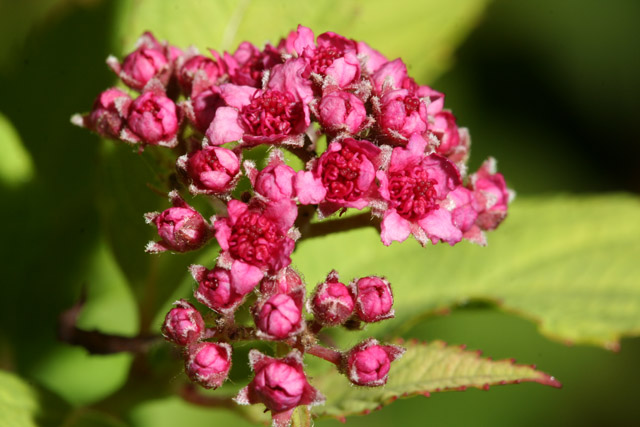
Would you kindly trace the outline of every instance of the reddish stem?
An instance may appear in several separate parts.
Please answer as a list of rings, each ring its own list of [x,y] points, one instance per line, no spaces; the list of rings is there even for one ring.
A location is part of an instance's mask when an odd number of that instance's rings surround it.
[[[336,350],[335,350],[317,345],[313,345],[307,349],[307,353],[308,353],[332,363],[338,367],[340,367],[342,358],[342,353]]]

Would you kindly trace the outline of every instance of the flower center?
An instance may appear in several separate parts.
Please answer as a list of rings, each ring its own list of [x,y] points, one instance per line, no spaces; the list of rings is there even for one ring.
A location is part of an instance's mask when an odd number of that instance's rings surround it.
[[[349,201],[358,199],[362,194],[362,190],[357,187],[357,180],[360,175],[360,169],[363,161],[362,154],[354,151],[347,147],[343,147],[340,151],[330,153],[327,156],[322,174],[322,180],[323,184],[327,190],[326,199],[330,201],[340,201],[345,200]]]
[[[240,117],[250,134],[260,136],[289,135],[297,124],[303,117],[303,112],[302,105],[296,101],[292,94],[272,90],[268,90],[262,93],[256,92],[250,104],[244,107]]]
[[[418,111],[420,106],[420,99],[415,96],[411,95],[407,95],[409,96],[404,97],[403,103],[404,103],[406,115],[408,116],[412,114],[413,113]]]
[[[436,197],[437,196],[435,186],[437,182],[429,177],[426,170],[416,165],[413,169],[392,173],[389,177],[389,188],[391,201],[399,215],[409,220],[416,220],[424,218],[429,212],[437,208]]]
[[[250,264],[260,267],[267,266],[278,250],[284,236],[280,233],[272,222],[259,213],[255,212],[248,212],[238,219],[233,227],[229,243],[229,249],[234,258],[239,258]]]
[[[311,67],[314,73],[323,74],[327,71],[326,70],[333,62],[337,58],[341,56],[341,53],[336,47],[330,46],[316,48],[313,56],[311,59]]]

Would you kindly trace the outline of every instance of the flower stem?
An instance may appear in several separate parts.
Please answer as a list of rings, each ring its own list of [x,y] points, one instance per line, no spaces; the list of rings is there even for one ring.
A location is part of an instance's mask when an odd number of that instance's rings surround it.
[[[307,353],[311,354],[315,356],[323,359],[335,365],[339,368],[341,363],[342,357],[342,353],[336,350],[325,347],[318,345],[313,345],[307,349]]]
[[[347,217],[310,224],[306,227],[305,233],[302,233],[302,239],[317,237],[326,235],[337,232],[346,231],[359,228],[371,226],[380,231],[380,220],[376,217],[372,217],[369,212],[365,212],[359,214]]]

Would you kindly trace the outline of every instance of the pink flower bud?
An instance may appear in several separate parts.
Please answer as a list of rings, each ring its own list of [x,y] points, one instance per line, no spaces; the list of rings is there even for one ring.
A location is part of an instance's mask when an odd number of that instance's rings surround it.
[[[302,308],[304,296],[304,288],[301,287],[289,294],[278,293],[271,296],[264,301],[258,303],[254,311],[255,323],[259,330],[259,334],[265,338],[274,340],[283,339],[296,334],[303,330],[304,324],[302,317]]]
[[[240,161],[237,155],[233,151],[220,147],[206,146],[201,149],[180,157],[177,162],[177,167],[185,173],[191,182],[189,190],[192,194],[201,194],[220,195],[228,193],[234,188],[239,177],[240,167]]]
[[[153,223],[157,228],[161,241],[157,242],[151,242],[147,245],[146,252],[156,253],[168,250],[176,252],[185,252],[197,249],[204,245],[211,238],[211,232],[210,227],[199,213],[187,205],[178,194],[175,190],[169,194],[174,207],[167,209],[161,213],[153,212],[145,215],[146,223]]]
[[[390,284],[386,279],[375,276],[371,276],[362,278],[351,284],[351,290],[356,296],[356,314],[362,321],[371,323],[394,317],[394,311],[392,310],[393,300]]]
[[[478,217],[475,223],[483,230],[490,230],[494,229],[503,221],[507,214],[508,205],[515,196],[514,192],[507,188],[503,175],[497,172],[495,159],[490,158],[485,161],[477,172],[470,177],[470,181],[474,196],[474,207],[478,213]]]
[[[226,105],[220,94],[218,87],[213,86],[195,95],[190,99],[181,103],[180,106],[184,114],[197,130],[202,133],[206,132],[213,119],[218,108],[222,106]]]
[[[177,74],[178,82],[184,93],[192,96],[213,85],[214,85],[223,72],[220,66],[213,60],[202,55],[194,55],[185,61],[181,66]]]
[[[184,300],[179,300],[174,303],[176,307],[172,309],[167,313],[162,329],[162,333],[166,339],[179,345],[184,346],[197,341],[201,339],[205,330],[205,326],[204,321],[201,315],[193,305]]]
[[[254,349],[250,351],[249,356],[251,366],[255,373],[255,377],[247,387],[243,388],[235,399],[238,404],[251,404],[262,403],[275,415],[289,411],[300,405],[316,405],[324,402],[325,398],[319,391],[310,385],[304,372],[302,356],[296,349],[283,358],[278,359],[267,356]]]
[[[358,133],[364,126],[366,119],[366,110],[363,102],[357,97],[349,92],[341,91],[335,91],[323,96],[318,108],[320,123],[329,131],[335,133],[341,132],[346,132],[353,135]]]
[[[287,267],[279,272],[275,279],[263,280],[260,286],[260,293],[263,295],[272,295],[278,293],[287,294],[291,293],[299,288],[304,286],[302,279],[298,273],[292,267]]]
[[[376,339],[368,339],[356,346],[347,353],[344,360],[344,371],[351,382],[357,385],[370,387],[381,386],[387,382],[391,362],[401,357],[405,350],[404,348],[392,345],[380,345]]]
[[[94,102],[92,110],[89,115],[82,117],[76,116],[72,119],[75,124],[85,127],[105,137],[114,138],[118,138],[123,127],[132,101],[128,94],[116,88],[110,88],[100,94]]]
[[[324,325],[334,326],[344,323],[353,313],[355,302],[350,290],[343,283],[339,282],[338,274],[334,269],[327,277],[326,281],[318,285],[311,299],[308,300],[308,311],[312,313],[317,321]]]
[[[398,89],[387,92],[380,100],[381,105],[381,109],[378,115],[378,125],[383,133],[391,144],[405,146],[409,138],[412,134],[422,134],[426,132],[428,120],[427,115],[427,109],[425,103],[414,94],[405,89]]]
[[[125,84],[133,89],[142,90],[149,81],[157,76],[164,83],[166,83],[166,75],[169,68],[169,62],[160,45],[156,42],[157,46],[153,47],[145,43],[133,52],[126,56],[121,65],[116,58],[111,56],[107,59],[107,63],[122,80]]]
[[[244,301],[244,297],[257,285],[262,278],[262,272],[257,268],[241,263],[235,262],[229,270],[219,267],[210,270],[200,265],[193,265],[189,267],[190,272],[198,284],[198,288],[194,293],[195,298],[202,303],[213,310],[224,315],[231,315],[240,304]]]
[[[206,388],[214,389],[220,387],[227,377],[231,366],[231,361],[232,347],[226,343],[201,342],[188,347],[188,355],[185,362],[185,366],[186,372],[190,379]]]
[[[121,138],[131,142],[140,142],[153,145],[160,145],[170,147],[174,147],[177,143],[176,136],[178,129],[178,118],[176,110],[176,106],[172,100],[163,95],[150,91],[144,93],[133,101],[127,121],[128,127],[123,130]]]

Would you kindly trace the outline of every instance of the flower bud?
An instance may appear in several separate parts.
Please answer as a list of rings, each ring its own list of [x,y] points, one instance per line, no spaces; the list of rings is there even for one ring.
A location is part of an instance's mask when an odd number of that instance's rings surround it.
[[[183,346],[193,343],[201,339],[205,330],[205,326],[204,321],[201,315],[193,305],[184,300],[179,300],[174,303],[176,307],[172,309],[167,313],[162,329],[163,336],[168,340],[177,344]]]
[[[272,295],[277,293],[288,294],[304,285],[301,277],[293,268],[287,267],[279,272],[276,277],[268,280],[263,280],[260,286],[260,291],[262,295]]]
[[[198,130],[203,133],[206,132],[213,119],[218,108],[222,106],[226,105],[220,94],[220,92],[218,88],[214,86],[199,93],[181,104],[182,109],[187,118],[194,126]]]
[[[392,345],[380,345],[377,340],[371,338],[359,344],[353,348],[345,355],[343,368],[347,376],[352,383],[357,385],[370,387],[381,386],[387,382],[391,362],[401,357],[405,350],[404,348]]]
[[[236,262],[232,266],[230,270],[219,267],[210,270],[200,265],[193,265],[189,267],[190,272],[198,284],[198,288],[194,293],[195,298],[202,303],[213,310],[221,314],[228,315],[232,314],[235,310],[242,302],[247,294],[255,287],[262,277],[262,274],[259,269]]]
[[[334,269],[327,277],[326,281],[318,285],[311,299],[309,299],[307,305],[308,311],[312,313],[317,321],[324,325],[334,326],[342,324],[352,315],[354,308],[354,299],[350,291],[345,284],[338,281],[338,274]]]
[[[237,155],[232,151],[226,148],[210,146],[206,146],[201,149],[180,157],[177,162],[177,167],[183,171],[191,182],[189,190],[192,194],[201,194],[220,195],[230,192],[234,187],[239,177],[240,167],[240,161]]]
[[[482,165],[477,172],[470,177],[470,181],[474,196],[473,207],[479,213],[475,223],[483,230],[490,230],[494,229],[503,221],[507,214],[508,209],[508,205],[515,196],[514,192],[507,188],[503,175],[497,172],[495,159],[489,157]]]
[[[111,56],[107,59],[107,63],[112,70],[119,76],[126,85],[136,90],[142,90],[149,81],[157,76],[162,82],[166,84],[166,79],[169,68],[169,62],[160,45],[153,47],[147,42],[125,57],[121,65],[115,57]]]
[[[127,122],[127,126],[122,133],[121,138],[134,143],[139,142],[154,145],[173,147],[177,144],[176,134],[177,134],[179,122],[176,110],[176,106],[172,100],[161,94],[150,91],[144,93],[132,102]]]
[[[147,246],[146,251],[153,253],[162,252],[168,250],[176,252],[185,252],[197,249],[204,245],[210,238],[212,233],[209,226],[200,214],[185,203],[176,191],[171,191],[170,197],[175,207],[167,209],[161,213],[156,212],[145,214],[146,223],[153,223],[157,228],[161,241],[157,242],[150,242]]]
[[[302,299],[299,294],[303,294],[304,290],[302,289],[296,294],[283,294],[281,293],[273,295],[265,301],[258,304],[255,310],[255,323],[259,330],[259,334],[267,339],[280,340],[299,333],[303,329],[302,308]]]
[[[328,131],[337,132],[343,131],[353,135],[361,131],[366,120],[366,110],[363,102],[357,97],[349,92],[341,91],[336,91],[324,96],[323,96],[318,109],[320,122]]]
[[[76,115],[72,118],[72,123],[89,129],[104,137],[113,138],[119,138],[127,116],[132,101],[128,94],[116,88],[111,88],[104,91],[98,96],[94,102],[92,110],[89,114],[84,116]]]
[[[324,402],[325,397],[309,384],[304,372],[301,354],[296,349],[282,359],[278,359],[267,356],[254,349],[250,351],[249,356],[251,366],[255,373],[255,377],[247,387],[243,388],[235,399],[238,404],[249,404],[262,403],[275,415],[291,410],[300,405],[316,405]]]
[[[393,317],[395,312],[392,310],[393,298],[390,285],[386,279],[375,276],[370,276],[362,278],[351,284],[352,291],[356,296],[356,314],[362,321],[370,323]]]
[[[213,60],[202,55],[193,55],[182,64],[177,74],[178,83],[183,91],[186,95],[194,95],[215,84],[222,73],[220,66]]]
[[[255,191],[272,201],[278,201],[284,199],[290,199],[293,194],[293,180],[297,173],[289,166],[284,163],[278,164],[271,164],[267,166],[258,173],[254,187]]]
[[[186,372],[190,379],[206,388],[214,389],[220,387],[227,377],[231,366],[231,361],[232,347],[226,343],[201,342],[188,347],[188,354],[185,363]]]

